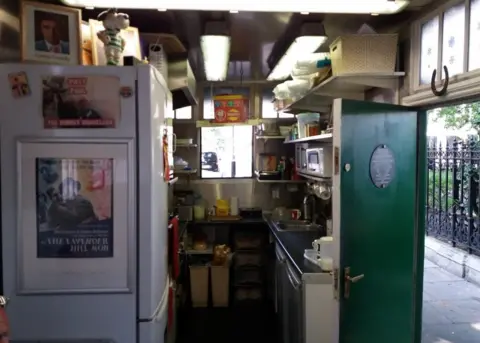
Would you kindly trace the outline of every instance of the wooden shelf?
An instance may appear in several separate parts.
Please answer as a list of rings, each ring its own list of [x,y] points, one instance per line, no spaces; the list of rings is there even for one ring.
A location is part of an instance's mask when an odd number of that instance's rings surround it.
[[[290,144],[306,142],[317,141],[331,142],[333,137],[333,134],[331,133],[326,133],[328,134],[324,134],[302,138],[294,140],[285,140],[284,144]]]
[[[181,175],[186,175],[195,174],[197,173],[197,169],[184,170],[180,169],[175,169],[174,172],[174,174]]]
[[[373,88],[394,89],[397,87],[399,78],[406,74],[403,72],[385,73],[346,74],[339,76],[332,76],[313,88],[300,98],[292,99],[291,103],[280,110],[287,113],[296,113],[308,111],[324,113],[329,112],[333,99],[338,98],[342,98],[356,100],[364,100],[364,92]]]
[[[191,143],[193,144],[176,144],[175,147],[178,148],[197,148],[198,146],[199,145],[195,144]]]
[[[306,183],[306,180],[260,180],[258,177],[256,178],[257,182],[261,183],[280,184],[301,184]]]

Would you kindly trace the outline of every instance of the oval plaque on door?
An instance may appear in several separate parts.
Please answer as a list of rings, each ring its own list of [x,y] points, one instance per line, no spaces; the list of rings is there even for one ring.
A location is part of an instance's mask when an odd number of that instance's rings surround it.
[[[373,183],[376,187],[381,188],[386,188],[391,182],[395,178],[396,168],[395,158],[393,152],[385,145],[383,144],[376,147],[373,152],[371,156],[370,163],[370,176]]]

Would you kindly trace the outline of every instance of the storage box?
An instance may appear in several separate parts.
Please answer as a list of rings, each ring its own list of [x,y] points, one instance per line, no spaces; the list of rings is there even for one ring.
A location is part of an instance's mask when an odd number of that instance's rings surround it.
[[[394,73],[397,53],[398,34],[359,34],[357,35],[351,35],[341,36],[334,41],[330,46],[330,51],[332,63],[332,70],[333,76],[337,76],[346,74],[371,73]]]
[[[239,123],[248,120],[249,106],[249,99],[241,95],[222,95],[220,96],[214,96],[215,118],[214,122],[221,123],[229,123],[227,122],[235,123],[235,122]]]
[[[209,270],[208,266],[193,265],[189,266],[190,270],[190,283],[192,306],[195,307],[208,307],[208,285],[209,277],[208,279]]]
[[[211,266],[211,274],[212,296],[212,302],[214,307],[228,307],[229,303],[229,266]]]

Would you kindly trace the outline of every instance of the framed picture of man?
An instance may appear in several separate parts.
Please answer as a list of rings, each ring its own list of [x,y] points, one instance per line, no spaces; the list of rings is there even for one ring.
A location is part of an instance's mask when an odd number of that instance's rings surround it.
[[[82,64],[81,11],[77,9],[29,1],[22,1],[21,13],[22,31],[22,61],[42,62],[53,64],[76,65]]]

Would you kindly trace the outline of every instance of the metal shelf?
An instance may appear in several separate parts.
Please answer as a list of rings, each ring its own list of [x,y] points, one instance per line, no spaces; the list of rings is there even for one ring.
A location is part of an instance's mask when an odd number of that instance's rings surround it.
[[[373,88],[394,89],[397,87],[399,78],[406,74],[402,72],[387,73],[381,72],[378,73],[346,74],[339,76],[332,76],[310,90],[300,98],[292,99],[292,103],[279,110],[288,113],[298,113],[304,111],[323,112],[329,112],[334,98],[342,98],[356,100],[364,100],[364,92]]]
[[[174,174],[181,175],[186,175],[195,174],[197,173],[197,169],[184,170],[180,169],[175,169],[174,172]]]
[[[284,144],[289,144],[306,142],[315,141],[332,141],[333,135],[332,133],[326,133],[328,134],[324,134],[302,138],[294,140],[285,140]]]
[[[258,177],[256,178],[257,182],[261,183],[280,184],[299,184],[306,183],[306,180],[260,180]]]
[[[178,148],[196,148],[199,146],[196,144],[176,144],[175,147]]]

